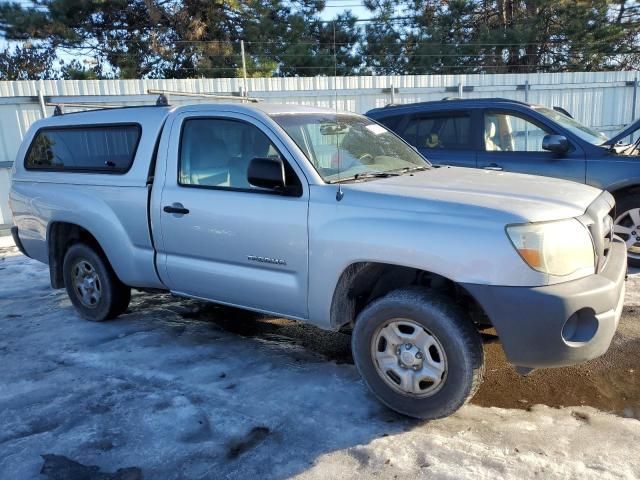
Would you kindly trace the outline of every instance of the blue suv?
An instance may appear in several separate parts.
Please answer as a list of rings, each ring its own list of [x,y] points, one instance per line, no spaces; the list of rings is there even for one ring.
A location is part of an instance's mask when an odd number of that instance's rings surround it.
[[[583,125],[561,110],[500,98],[485,99],[446,99],[441,101],[389,106],[368,111],[366,115],[393,130],[433,163],[438,164],[557,177],[591,185],[610,191],[616,198],[615,232],[627,243],[629,265],[640,267],[640,140],[624,143],[640,126],[640,119],[610,138]]]

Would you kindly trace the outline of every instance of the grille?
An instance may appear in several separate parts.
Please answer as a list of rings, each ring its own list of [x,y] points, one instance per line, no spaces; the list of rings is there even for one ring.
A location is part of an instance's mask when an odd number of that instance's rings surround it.
[[[596,271],[599,272],[603,270],[607,262],[610,251],[614,233],[613,223],[615,216],[615,207],[612,207],[613,200],[607,202],[607,198],[602,195],[590,205],[582,219],[583,223],[589,228],[594,244],[596,256]]]
[[[605,218],[604,216],[602,233],[603,237],[603,253],[602,253],[604,262],[602,266],[603,268],[608,257],[613,239],[614,229],[614,224],[615,208],[614,207]]]

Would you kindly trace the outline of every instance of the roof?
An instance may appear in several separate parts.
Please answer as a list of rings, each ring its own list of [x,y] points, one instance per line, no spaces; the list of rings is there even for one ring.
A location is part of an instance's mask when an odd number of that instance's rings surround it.
[[[516,100],[497,97],[499,98],[472,98],[464,99],[456,98],[408,104],[394,105],[390,105],[380,108],[373,109],[367,112],[366,115],[372,114],[377,117],[383,117],[393,113],[406,113],[419,110],[447,110],[463,108],[480,108],[508,104],[531,107],[531,104]]]
[[[236,102],[232,103],[202,103],[182,105],[176,108],[176,111],[180,111],[187,110],[191,111],[216,109],[233,112],[259,112],[268,115],[273,115],[293,113],[317,114],[336,113],[335,110],[317,107],[300,105],[281,104],[269,103],[243,103]]]
[[[193,112],[204,111],[210,112],[215,111],[219,111],[229,113],[242,113],[251,115],[255,117],[264,116],[270,117],[274,115],[287,114],[331,114],[335,115],[336,110],[310,106],[264,103],[260,103],[203,103],[184,105],[176,108],[174,112],[179,113],[185,111]],[[347,112],[337,112],[340,113],[349,113]]]

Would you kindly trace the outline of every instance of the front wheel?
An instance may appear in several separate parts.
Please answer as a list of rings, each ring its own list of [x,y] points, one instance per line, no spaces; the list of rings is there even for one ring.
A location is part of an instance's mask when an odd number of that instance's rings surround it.
[[[101,321],[113,318],[125,312],[129,304],[131,296],[131,289],[119,280],[106,260],[90,246],[82,243],[77,243],[68,248],[64,258],[63,271],[65,286],[69,297],[75,308],[83,318],[94,321]]]
[[[434,419],[447,416],[455,412],[473,396],[481,383],[484,369],[484,355],[481,337],[465,314],[447,298],[425,289],[408,288],[395,291],[374,301],[358,315],[352,337],[352,346],[354,361],[364,381],[379,400],[395,411],[415,418]]]
[[[627,249],[628,266],[640,267],[640,191],[625,195],[618,199],[616,207],[617,215],[614,221],[614,233],[625,241]]]

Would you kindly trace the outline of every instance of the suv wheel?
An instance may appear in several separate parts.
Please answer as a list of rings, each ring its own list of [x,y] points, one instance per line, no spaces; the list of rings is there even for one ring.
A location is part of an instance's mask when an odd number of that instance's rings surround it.
[[[481,383],[484,370],[484,355],[481,337],[467,316],[447,298],[425,289],[409,288],[395,291],[374,301],[358,315],[352,337],[352,347],[355,363],[366,384],[378,399],[395,411],[413,417],[425,419],[435,419],[450,415],[472,398]]]
[[[129,304],[131,296],[131,289],[122,283],[117,277],[107,262],[92,248],[85,244],[79,243],[71,246],[66,252],[63,265],[63,273],[66,290],[71,301],[81,316],[86,319],[94,321],[101,321],[113,318],[125,312]]]
[[[614,222],[614,233],[625,241],[627,248],[628,265],[635,267],[640,267],[640,191],[634,191],[618,199],[617,200],[616,210],[618,215]]]

